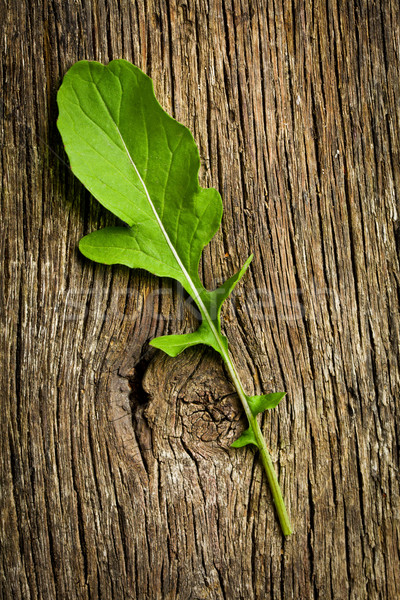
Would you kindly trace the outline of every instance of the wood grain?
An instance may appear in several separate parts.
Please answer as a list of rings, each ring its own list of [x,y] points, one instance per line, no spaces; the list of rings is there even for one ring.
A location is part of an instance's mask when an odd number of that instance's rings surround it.
[[[259,0],[148,0],[0,1],[2,38],[0,69],[2,126],[0,132],[2,234],[1,423],[1,597],[7,599],[274,599],[394,599],[400,586],[399,536],[399,246],[400,132],[399,76],[400,18],[397,4],[391,0]],[[296,531],[288,541],[282,539],[263,472],[253,449],[229,450],[229,446],[245,425],[238,401],[217,356],[209,350],[188,352],[172,360],[148,347],[149,339],[162,333],[191,331],[196,322],[185,297],[172,285],[141,272],[92,264],[78,254],[77,243],[82,235],[114,221],[71,175],[56,126],[56,92],[67,69],[80,58],[106,62],[117,57],[131,60],[153,78],[157,96],[164,108],[193,131],[202,157],[201,184],[220,189],[225,211],[221,230],[205,251],[200,270],[210,289],[234,272],[253,251],[256,259],[223,316],[235,363],[250,394],[287,389],[288,395],[278,408],[263,417],[263,428]]]

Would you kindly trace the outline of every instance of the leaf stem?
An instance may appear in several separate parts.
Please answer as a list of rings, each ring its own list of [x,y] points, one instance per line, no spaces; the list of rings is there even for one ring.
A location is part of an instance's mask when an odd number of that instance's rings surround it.
[[[267,476],[283,534],[287,536],[291,535],[293,532],[289,516],[287,512],[275,470],[262,433],[256,417],[252,413],[245,393],[236,370],[229,355],[225,352],[221,355],[227,367],[244,409],[249,423],[253,430],[260,452],[262,462]]]

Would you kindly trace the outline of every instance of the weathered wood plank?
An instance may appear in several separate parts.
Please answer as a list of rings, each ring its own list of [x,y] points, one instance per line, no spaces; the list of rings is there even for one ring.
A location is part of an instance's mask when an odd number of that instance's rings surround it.
[[[2,290],[1,379],[1,593],[3,598],[149,598],[344,599],[397,598],[400,582],[399,547],[398,398],[400,389],[398,221],[400,106],[398,101],[400,18],[394,1],[260,0],[83,1],[25,0],[17,3],[1,2],[2,56],[0,63],[2,125],[0,135],[3,286]],[[152,76],[160,104],[193,131],[202,157],[201,183],[219,188],[225,208],[222,229],[205,251],[200,270],[210,288],[235,271],[253,250],[255,262],[223,316],[234,359],[250,393],[286,389],[287,399],[262,422],[296,531],[291,540],[282,540],[261,466],[252,449],[228,450],[243,426],[240,407],[217,357],[211,351],[188,352],[173,360],[151,350],[147,341],[165,331],[188,332],[195,322],[179,290],[144,273],[91,264],[79,255],[76,242],[83,234],[113,221],[71,175],[56,127],[56,91],[67,68],[80,58],[107,61],[128,58]]]

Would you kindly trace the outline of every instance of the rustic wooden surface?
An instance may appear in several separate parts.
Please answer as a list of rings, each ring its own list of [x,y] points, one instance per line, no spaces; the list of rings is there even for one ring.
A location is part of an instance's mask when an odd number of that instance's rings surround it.
[[[1,1],[1,130],[2,304],[1,514],[1,597],[7,599],[274,599],[396,599],[400,585],[399,546],[399,318],[398,210],[400,129],[399,79],[400,17],[395,0],[264,0],[174,0],[170,2],[114,0],[41,0]],[[89,195],[69,171],[56,126],[56,92],[66,70],[78,59],[108,60],[128,58],[152,76],[162,106],[193,131],[202,156],[201,183],[219,188],[225,207],[222,228],[205,252],[201,268],[209,288],[233,273],[253,250],[255,261],[223,316],[234,359],[249,392],[288,390],[288,395],[279,408],[263,417],[263,427],[296,531],[286,542],[281,535],[263,472],[253,449],[232,450],[228,447],[244,426],[240,407],[217,356],[209,350],[188,352],[173,360],[148,348],[148,341],[158,333],[189,331],[195,322],[178,290],[144,273],[92,264],[77,253],[80,236],[113,220]]]

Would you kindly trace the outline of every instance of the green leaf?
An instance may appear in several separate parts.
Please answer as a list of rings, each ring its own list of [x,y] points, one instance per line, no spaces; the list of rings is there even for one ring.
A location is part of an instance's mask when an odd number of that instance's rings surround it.
[[[286,394],[286,392],[280,392],[276,393],[271,393],[266,395],[250,396],[247,397],[247,400],[250,407],[253,415],[256,416],[266,410],[271,409],[276,407]]]
[[[102,204],[130,226],[130,230],[111,228],[84,238],[80,245],[81,251],[94,260],[108,264],[121,262],[131,267],[144,267],[157,275],[177,278],[190,294],[203,289],[198,276],[198,268],[201,252],[219,227],[222,215],[222,201],[216,189],[202,189],[197,182],[200,163],[198,150],[189,130],[165,113],[155,98],[151,79],[127,61],[117,59],[106,66],[96,62],[79,61],[69,70],[58,93],[59,115],[58,123],[73,172]]]
[[[253,253],[247,260],[241,269],[223,284],[215,290],[211,292],[208,292],[204,299],[207,308],[214,321],[220,323],[220,319],[221,309],[224,302],[229,296],[248,268],[253,258]]]
[[[169,116],[161,107],[155,98],[151,79],[129,62],[117,59],[106,66],[96,62],[81,61],[72,66],[65,76],[57,97],[59,108],[58,126],[74,173],[100,202],[126,223],[128,227],[109,227],[89,234],[80,241],[79,248],[86,257],[105,264],[123,264],[133,268],[143,268],[158,276],[167,276],[179,281],[199,307],[203,319],[202,328],[194,334],[175,336],[167,342],[166,336],[154,341],[153,345],[173,356],[196,343],[206,343],[221,353],[227,352],[227,340],[221,333],[220,308],[250,264],[251,256],[241,270],[213,292],[206,291],[200,280],[198,272],[201,253],[219,227],[222,216],[222,203],[219,193],[214,189],[202,189],[197,181],[200,162],[198,149],[189,130]]]
[[[248,429],[244,431],[242,435],[235,441],[231,444],[231,447],[236,448],[240,448],[250,444],[252,444],[258,447],[258,443],[257,442],[252,428],[250,426]]]
[[[151,79],[126,60],[114,60],[106,66],[96,62],[81,61],[72,66],[65,76],[57,96],[59,111],[58,125],[73,172],[99,202],[126,223],[125,227],[108,227],[89,234],[80,241],[80,250],[86,257],[104,264],[123,264],[133,268],[143,268],[158,276],[170,277],[180,282],[200,310],[201,322],[198,330],[190,334],[163,336],[150,343],[173,357],[187,348],[199,344],[206,344],[214,348],[222,357],[248,417],[250,427],[232,446],[237,448],[249,444],[259,446],[284,534],[289,535],[292,530],[271,459],[256,418],[257,413],[277,405],[283,394],[247,397],[228,351],[228,342],[221,330],[221,307],[248,268],[252,255],[239,271],[213,292],[206,290],[200,281],[199,264],[202,252],[220,226],[222,215],[222,201],[217,190],[201,188],[198,181],[200,162],[198,149],[189,130],[169,116],[161,107],[155,98]]]
[[[215,339],[206,323],[203,322],[199,328],[194,333],[178,335],[168,335],[155,338],[150,343],[151,346],[162,350],[170,356],[174,357],[181,353],[184,350],[195,345],[200,344],[210,345],[219,351]],[[226,337],[224,339],[224,344],[227,350]]]
[[[247,400],[254,418],[265,410],[275,408],[286,394],[285,392],[273,393],[265,395],[247,396]],[[252,427],[249,427],[230,447],[239,448],[249,444],[253,444],[258,446]]]

